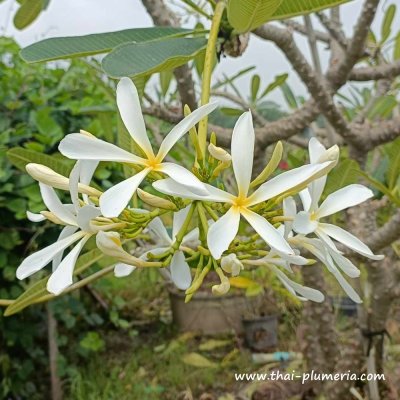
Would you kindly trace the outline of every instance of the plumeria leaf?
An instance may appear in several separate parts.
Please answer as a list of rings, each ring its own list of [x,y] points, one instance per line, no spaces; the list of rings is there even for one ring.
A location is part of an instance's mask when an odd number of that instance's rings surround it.
[[[25,61],[30,63],[77,57],[81,57],[108,52],[120,45],[126,43],[140,43],[180,35],[185,35],[193,32],[186,29],[170,27],[153,27],[151,28],[138,28],[119,31],[102,33],[80,36],[51,38],[43,40],[26,47],[21,50],[21,56]]]
[[[373,186],[382,193],[386,195],[392,202],[399,206],[400,206],[400,198],[394,195],[388,187],[387,187],[376,179],[372,177],[368,174],[363,171],[359,170],[358,173],[362,176]]]
[[[27,164],[32,163],[41,164],[46,166],[52,169],[61,175],[68,176],[71,170],[73,165],[69,159],[63,158],[58,159],[53,156],[51,156],[31,150],[25,149],[21,147],[15,147],[8,150],[7,155],[11,163],[23,172],[27,172],[25,168]]]
[[[34,283],[7,308],[4,313],[5,316],[9,316],[17,313],[21,311],[25,308],[33,304],[39,303],[43,297],[48,296],[49,294],[46,288],[49,277],[48,276]],[[82,273],[95,263],[101,261],[109,261],[111,265],[113,259],[104,255],[100,250],[94,249],[80,256],[75,266],[74,275],[77,275]]]
[[[211,361],[205,357],[197,353],[188,353],[190,354],[185,354],[182,358],[182,360],[185,364],[196,367],[201,368],[215,368],[219,365]]]
[[[329,174],[327,180],[326,186],[324,192],[324,196],[332,193],[347,185],[357,182],[359,177],[359,166],[357,162],[353,160],[349,159],[345,159],[338,164]]]
[[[126,76],[136,77],[173,69],[186,63],[192,59],[201,51],[206,47],[206,39],[202,38],[174,38],[166,40],[162,40],[140,43],[135,42],[124,44],[116,48],[102,60],[102,66],[105,72],[111,77],[118,78]]]
[[[321,10],[330,7],[334,7],[349,1],[350,0],[261,0],[228,0],[228,19],[232,27],[239,32],[248,32],[262,25],[268,21],[291,18],[298,15],[302,15]]]
[[[40,14],[44,7],[44,0],[24,0],[16,13],[14,17],[14,24],[17,29],[21,30],[25,28],[33,22]]]

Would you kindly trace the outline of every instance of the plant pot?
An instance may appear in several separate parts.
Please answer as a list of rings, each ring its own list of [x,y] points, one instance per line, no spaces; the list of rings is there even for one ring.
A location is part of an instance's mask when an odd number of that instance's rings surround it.
[[[269,350],[277,346],[278,342],[278,315],[270,315],[251,319],[244,319],[243,324],[245,332],[245,338],[247,346],[256,351],[264,351]]]
[[[221,297],[217,297],[205,292],[197,292],[188,303],[184,303],[185,293],[170,290],[170,298],[173,320],[180,331],[194,331],[208,335],[218,334],[231,332],[242,333],[243,331],[242,318],[248,310],[251,300],[242,295],[236,294],[229,294]]]
[[[349,317],[357,317],[357,303],[356,303],[348,297],[338,296],[334,296],[330,298],[333,308],[338,311],[339,314]]]

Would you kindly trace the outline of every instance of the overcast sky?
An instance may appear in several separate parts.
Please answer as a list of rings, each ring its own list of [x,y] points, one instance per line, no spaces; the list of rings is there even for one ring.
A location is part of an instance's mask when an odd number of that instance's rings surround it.
[[[146,27],[152,25],[151,19],[146,12],[140,0],[51,0],[49,7],[35,22],[23,31],[18,31],[13,27],[12,18],[18,6],[15,0],[5,0],[0,6],[0,34],[15,37],[20,44],[24,46],[44,38],[57,36],[78,35],[100,32],[112,31],[135,27]],[[280,51],[268,44],[252,36],[249,47],[244,56],[236,59],[230,58],[223,59],[216,71],[216,77],[221,76],[222,71],[228,74],[232,74],[250,65],[255,65],[265,84],[272,80],[275,75],[287,72],[291,73],[289,82],[298,93],[305,95],[306,91]],[[353,25],[362,5],[362,0],[354,0],[342,7],[342,16],[346,32],[351,33]],[[373,26],[378,33],[384,11],[389,4],[398,2],[398,0],[382,1],[378,15]],[[296,35],[298,43],[304,54],[309,57],[308,45],[305,39]],[[400,28],[400,11],[393,22],[393,31],[397,32]],[[247,92],[248,88],[247,79],[240,81],[241,90]],[[327,55],[321,46],[322,62],[325,67],[327,62]],[[273,96],[273,100],[281,101],[277,92]],[[314,21],[317,27],[318,22]]]

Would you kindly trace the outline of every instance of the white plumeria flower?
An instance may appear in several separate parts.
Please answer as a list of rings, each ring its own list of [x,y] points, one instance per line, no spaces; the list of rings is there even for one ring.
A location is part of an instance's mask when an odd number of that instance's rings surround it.
[[[277,196],[289,190],[293,190],[300,185],[306,184],[315,177],[328,172],[337,162],[336,158],[317,164],[306,165],[281,174],[264,183],[253,193],[249,195],[250,186],[253,164],[255,137],[251,113],[246,111],[238,120],[233,131],[231,146],[232,162],[238,190],[238,195],[233,195],[205,183],[208,192],[206,196],[193,193],[191,189],[171,179],[160,180],[152,184],[156,189],[165,194],[191,199],[218,202],[230,204],[232,208],[209,228],[207,240],[209,249],[214,259],[219,259],[235,237],[239,228],[240,219],[242,215],[267,244],[285,254],[294,254],[292,249],[284,238],[267,220],[249,208]]]
[[[72,204],[62,204],[53,188],[39,181],[40,189],[43,201],[49,211],[49,215],[53,215],[56,220],[65,226],[61,232],[56,242],[39,251],[34,253],[26,258],[17,269],[16,274],[18,279],[23,279],[40,270],[53,260],[53,272],[48,281],[47,286],[48,291],[57,295],[73,283],[73,271],[78,257],[82,249],[91,236],[98,232],[98,228],[90,222],[101,214],[100,210],[89,203],[86,194],[86,200],[83,206],[80,205],[78,198],[78,181],[86,185],[89,184],[97,163],[86,163],[78,162],[72,170],[69,181]],[[63,251],[76,242],[78,242],[72,250],[63,259]],[[37,214],[29,214],[31,220],[38,221],[42,219]]]
[[[304,211],[298,212],[294,219],[292,227],[295,232],[299,234],[306,235],[314,233],[329,247],[338,251],[332,239],[340,242],[354,251],[368,258],[375,260],[380,260],[385,256],[381,255],[374,255],[370,248],[356,237],[342,228],[331,224],[320,222],[320,219],[334,214],[338,212],[359,204],[373,197],[373,192],[365,186],[358,184],[352,184],[342,188],[335,192],[327,196],[320,206],[318,204],[326,183],[326,178],[324,177],[311,183],[308,188],[300,192],[300,197],[303,205]],[[312,139],[309,144],[310,160],[312,163],[327,151],[316,139]]]
[[[240,274],[240,271],[244,269],[243,263],[239,260],[235,253],[233,253],[228,255],[221,258],[221,268],[227,273],[231,274],[232,276],[236,276]]]
[[[283,272],[279,269],[283,268],[290,273],[294,273],[290,265],[292,264],[301,265],[307,265],[310,261],[299,255],[287,255],[274,249],[269,252],[267,256],[257,260],[246,260],[244,263],[254,265],[266,265],[275,273],[278,278],[291,294],[295,296],[302,301],[309,300],[317,302],[321,302],[324,301],[324,295],[318,290],[304,286],[292,280]],[[286,237],[291,245],[290,238],[290,234],[286,235],[287,230],[281,226],[279,232]]]
[[[173,214],[172,235],[171,237],[160,218],[155,218],[148,226],[149,231],[156,235],[160,240],[161,246],[151,250],[143,255],[145,258],[150,253],[155,255],[163,253],[169,249],[173,244],[176,236],[182,227],[191,206],[189,206]],[[181,290],[185,290],[189,288],[192,280],[189,266],[185,260],[184,251],[178,250],[173,255],[169,269],[169,273],[166,274],[166,277],[170,278],[175,285]],[[184,236],[181,245],[187,247],[197,242],[199,238],[199,230],[196,228]]]
[[[152,171],[162,172],[188,187],[194,192],[200,194],[207,193],[202,183],[195,175],[183,167],[173,163],[163,161],[173,146],[194,126],[217,107],[217,103],[211,103],[204,105],[190,114],[174,127],[164,139],[156,155],[154,152],[147,134],[137,89],[129,78],[121,78],[117,88],[117,103],[121,117],[132,138],[145,154],[145,158],[139,157],[112,144],[88,135],[76,134],[67,135],[60,143],[59,149],[62,154],[72,159],[107,161],[113,161],[144,166],[143,170],[109,189],[100,198],[100,206],[102,213],[105,217],[117,217],[127,205],[138,187],[147,175]]]
[[[306,249],[322,262],[334,276],[348,296],[354,301],[358,303],[362,302],[359,296],[342,275],[341,270],[349,277],[354,278],[360,276],[360,271],[352,262],[341,254],[338,250],[331,247],[321,240],[316,238],[309,238],[301,234],[293,236],[291,231],[293,223],[288,220],[285,224],[285,230],[289,236],[288,241],[293,247]],[[293,198],[290,197],[284,200],[284,214],[285,216],[293,219],[297,214],[297,209],[296,204]]]

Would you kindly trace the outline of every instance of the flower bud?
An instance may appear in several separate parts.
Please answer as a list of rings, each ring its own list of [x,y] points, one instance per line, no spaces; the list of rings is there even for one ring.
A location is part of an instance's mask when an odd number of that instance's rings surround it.
[[[222,277],[221,278],[221,283],[218,285],[216,285],[212,286],[212,293],[215,295],[223,295],[227,293],[229,291],[230,287],[230,283],[228,278],[224,276]]]
[[[56,215],[49,211],[42,211],[41,214],[48,220],[54,223],[54,224],[61,225],[65,225],[65,222],[64,222],[56,216]]]
[[[116,258],[124,263],[129,264],[135,266],[140,266],[142,261],[135,257],[130,254],[123,249],[119,233],[110,231],[111,232],[107,232],[99,231],[96,237],[96,244],[99,249],[106,255]]]
[[[145,203],[151,206],[158,208],[169,210],[175,210],[178,208],[170,201],[162,198],[151,194],[144,191],[139,188],[137,190],[138,197]]]
[[[233,274],[231,275],[233,276],[237,276],[244,267],[241,261],[237,258],[236,254],[231,253],[227,256],[222,257],[221,262],[221,268],[227,273]]]
[[[226,163],[230,162],[232,159],[231,155],[225,150],[223,148],[215,146],[214,144],[210,143],[208,147],[208,150],[211,155],[211,156],[220,161]]]
[[[37,181],[57,189],[65,190],[69,191],[69,179],[63,175],[59,174],[50,168],[44,165],[40,164],[32,163],[26,164],[26,169],[29,175]],[[89,186],[79,183],[79,192],[89,195],[96,196],[101,196],[101,192]]]

